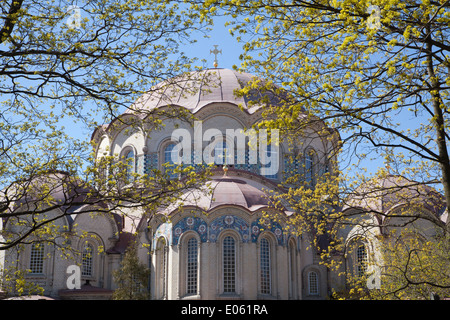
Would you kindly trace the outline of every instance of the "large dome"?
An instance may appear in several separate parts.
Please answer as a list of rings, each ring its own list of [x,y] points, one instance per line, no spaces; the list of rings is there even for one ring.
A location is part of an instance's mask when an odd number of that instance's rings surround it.
[[[242,73],[228,69],[215,68],[196,72],[187,73],[162,82],[141,97],[131,106],[130,111],[135,111],[150,110],[161,107],[170,106],[179,106],[189,109],[193,114],[208,104],[222,102],[231,103],[242,107],[250,113],[254,112],[260,107],[256,105],[249,106],[249,101],[257,101],[264,96],[269,97],[270,104],[276,104],[277,99],[274,93],[266,91],[263,94],[257,89],[252,90],[249,94],[243,97],[236,97],[235,91],[241,89],[248,83],[256,77],[247,73]]]

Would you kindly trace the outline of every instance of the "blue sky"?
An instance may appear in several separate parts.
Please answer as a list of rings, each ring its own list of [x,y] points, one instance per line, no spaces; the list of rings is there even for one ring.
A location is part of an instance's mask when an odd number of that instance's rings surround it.
[[[209,37],[207,38],[200,36],[196,39],[197,43],[180,48],[188,57],[198,59],[197,63],[191,68],[194,69],[194,66],[201,66],[207,68],[213,68],[214,60],[215,56],[210,51],[214,49],[214,45],[217,45],[221,53],[217,55],[218,67],[232,69],[234,65],[239,66],[240,63],[239,56],[243,51],[242,49],[243,43],[239,43],[231,35],[228,31],[230,27],[225,27],[224,24],[226,20],[223,18],[219,18],[209,33]],[[72,118],[67,118],[61,121],[61,123],[72,137],[82,140],[87,141],[91,138],[92,128],[88,128],[81,122],[74,124]],[[102,121],[100,118],[95,120],[101,123]],[[201,61],[205,59],[205,63]]]
[[[198,59],[198,65],[202,65],[201,60],[205,60],[204,67],[213,69],[214,55],[210,53],[216,44],[221,52],[218,56],[218,67],[232,69],[234,65],[240,66],[239,56],[243,53],[243,43],[238,43],[234,37],[229,32],[229,27],[224,26],[226,19],[218,17],[211,31],[208,38],[204,38],[199,35],[197,39],[197,43],[192,45],[188,45],[181,48],[189,57],[194,57]],[[68,117],[60,124],[64,125],[68,134],[73,137],[85,141],[89,141],[94,128],[88,128],[80,122],[73,124],[73,118]],[[369,159],[363,162],[362,166],[368,168],[370,172],[375,172],[379,167],[384,166],[383,159],[369,157]],[[400,118],[395,121],[401,122],[402,126],[408,127],[411,124],[411,119]],[[99,118],[95,120],[101,123],[103,119]],[[417,118],[412,120],[414,121],[426,120]],[[351,160],[355,160],[354,156]]]
[[[189,56],[198,58],[200,60],[205,59],[207,63],[206,67],[213,68],[214,55],[209,52],[214,49],[214,45],[218,45],[218,49],[223,52],[217,56],[219,62],[218,67],[232,69],[233,65],[240,65],[239,56],[243,51],[242,48],[243,43],[238,43],[235,38],[230,35],[229,31],[230,27],[225,27],[224,24],[226,20],[222,18],[218,18],[210,33],[210,38],[198,38],[196,44],[185,48],[186,54],[187,52]]]
[[[219,50],[221,50],[221,54],[218,55],[218,67],[232,69],[234,65],[240,66],[239,56],[243,51],[242,47],[244,43],[238,43],[234,37],[229,32],[229,27],[224,26],[226,19],[224,18],[218,18],[210,33],[208,38],[206,38],[199,36],[196,43],[192,45],[188,45],[181,48],[189,57],[198,59],[198,64],[207,68],[213,68],[214,56],[210,51],[214,49],[214,45],[217,45]],[[89,141],[93,130],[90,129],[74,126],[69,123],[68,124],[71,135],[83,140]],[[370,156],[369,159],[365,160],[362,165],[368,168],[369,172],[375,172],[380,166],[384,166],[382,159],[374,159]],[[101,119],[96,119],[97,121],[101,121]],[[202,62],[203,59],[207,62]]]

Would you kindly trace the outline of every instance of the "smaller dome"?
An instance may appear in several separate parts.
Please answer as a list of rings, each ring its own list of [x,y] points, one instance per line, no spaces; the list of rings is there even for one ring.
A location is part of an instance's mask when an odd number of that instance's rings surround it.
[[[250,210],[254,210],[268,205],[267,195],[262,191],[248,184],[243,180],[231,178],[225,176],[225,177],[219,179],[213,180],[215,184],[210,205],[210,209],[222,205],[226,205],[228,204],[240,206]]]
[[[443,216],[444,219],[448,219],[445,215],[446,205],[443,196],[436,190],[428,185],[410,180],[402,176],[396,175],[388,175],[384,177],[374,178],[360,187],[347,199],[346,204],[342,209],[343,211],[353,208],[362,208],[366,210],[373,210],[373,212],[387,212],[400,205],[415,206],[419,205],[439,217]]]
[[[13,196],[17,198],[15,205],[17,206],[36,203],[42,203],[47,202],[60,205],[65,208],[70,207],[68,210],[74,210],[79,207],[92,201],[96,191],[93,187],[63,171],[51,171],[37,175],[28,180],[14,182],[10,189],[16,191]],[[73,205],[75,203],[78,205]]]
[[[202,190],[197,189],[186,191],[180,202],[172,205],[159,213],[165,214],[169,214],[178,208],[180,205],[184,207],[197,207],[203,210],[208,211],[222,205],[233,205],[241,207],[251,211],[255,211],[269,205],[269,197],[262,191],[243,180],[225,176],[218,178],[214,178],[205,185]]]

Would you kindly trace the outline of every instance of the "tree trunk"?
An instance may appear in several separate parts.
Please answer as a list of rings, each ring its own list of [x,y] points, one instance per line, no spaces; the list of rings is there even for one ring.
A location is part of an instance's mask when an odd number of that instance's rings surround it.
[[[427,30],[426,46],[427,50],[427,66],[432,88],[431,87],[430,93],[432,97],[433,110],[434,114],[434,124],[436,131],[436,142],[438,149],[439,158],[438,159],[441,168],[442,176],[441,182],[443,186],[445,199],[447,206],[450,202],[450,162],[445,135],[445,126],[442,108],[443,102],[441,98],[439,81],[436,77],[433,66],[432,49],[432,34],[428,25]],[[449,232],[450,230],[450,220],[448,217],[446,225]]]

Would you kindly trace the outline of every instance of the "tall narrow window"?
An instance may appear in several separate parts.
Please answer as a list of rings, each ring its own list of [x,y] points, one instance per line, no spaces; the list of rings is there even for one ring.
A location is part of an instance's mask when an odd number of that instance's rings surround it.
[[[272,144],[268,144],[267,146],[266,153],[266,161],[264,162],[269,162],[265,165],[264,171],[264,175],[266,178],[273,179],[277,179],[278,175],[279,165],[279,161],[277,157],[279,156],[277,150],[272,148]]]
[[[93,274],[93,248],[91,244],[86,244],[83,250],[82,255],[82,275],[85,276],[92,276]]]
[[[122,155],[121,156],[121,160],[124,166],[123,170],[125,183],[129,183],[132,182],[133,178],[133,173],[135,173],[135,165],[136,167],[135,158],[135,154],[134,150],[130,147],[126,147],[123,151]]]
[[[232,293],[236,292],[236,254],[235,241],[233,237],[227,236],[223,241],[223,283],[224,293]]]
[[[309,186],[314,186],[314,151],[311,149],[307,151],[305,155],[305,180]]]
[[[44,249],[44,248],[43,244],[35,243],[33,243],[31,249],[30,259],[30,263],[29,267],[30,269],[30,273],[35,274],[42,274],[43,272]]]
[[[166,240],[162,237],[157,241],[156,252],[156,296],[158,299],[162,299],[166,298],[166,279],[167,257]]]
[[[135,151],[131,150],[126,153],[125,159],[127,166],[127,174],[131,175],[135,170],[135,157],[134,152]]]
[[[364,276],[366,272],[367,258],[367,254],[366,249],[364,244],[362,244],[358,246],[356,252],[356,257],[357,263],[356,270],[357,274],[359,277],[363,277]]]
[[[166,165],[164,170],[168,170],[170,179],[171,178],[176,178],[177,174],[172,171],[176,168],[174,159],[178,159],[179,154],[178,153],[178,149],[176,145],[172,143],[172,144],[167,145],[164,150],[164,162]]]
[[[309,295],[319,295],[319,289],[318,276],[316,272],[312,271],[308,273],[308,289]]]
[[[198,251],[197,240],[194,238],[190,238],[187,244],[187,268],[186,272],[187,276],[187,294],[197,294],[198,274]]]
[[[260,244],[260,268],[261,294],[271,294],[271,274],[270,251],[270,244],[267,239],[263,238]]]
[[[289,247],[289,291],[290,297],[295,298],[296,298],[297,294],[297,275],[296,268],[297,270],[296,257],[296,247],[294,242],[290,240]]]

